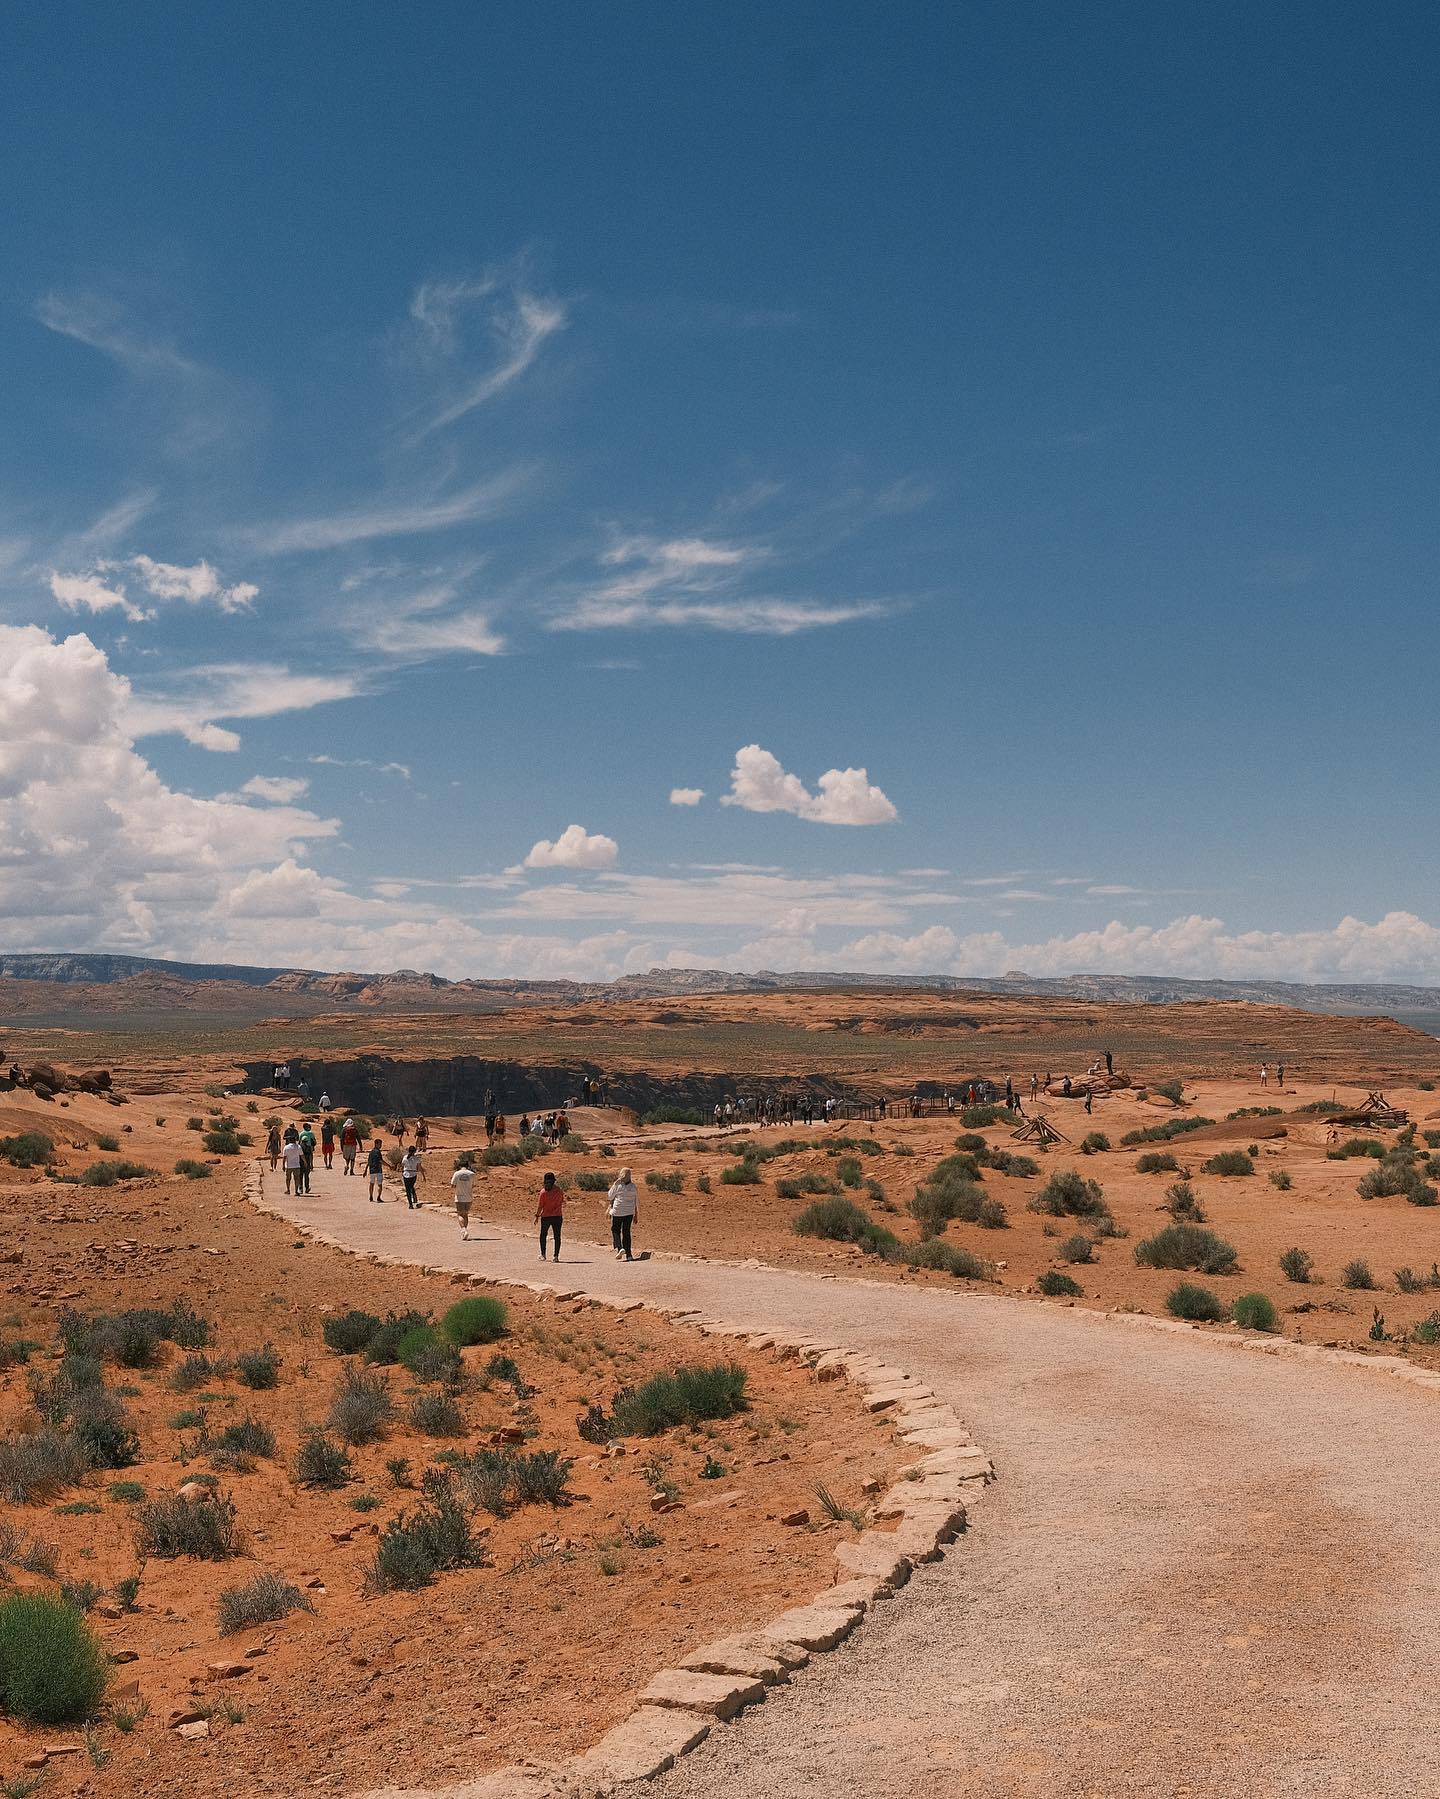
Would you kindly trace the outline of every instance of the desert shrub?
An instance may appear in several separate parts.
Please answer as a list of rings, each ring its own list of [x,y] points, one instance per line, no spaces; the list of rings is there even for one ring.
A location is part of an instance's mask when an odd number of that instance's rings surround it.
[[[861,1162],[853,1156],[844,1156],[839,1159],[836,1170],[837,1176],[842,1187],[851,1188],[859,1188],[863,1179],[863,1171]]]
[[[1110,1150],[1111,1146],[1110,1140],[1105,1133],[1097,1131],[1088,1132],[1081,1142],[1080,1147],[1081,1154],[1089,1154]]]
[[[441,1332],[459,1347],[493,1342],[508,1334],[508,1315],[502,1302],[490,1296],[473,1295],[459,1301],[446,1312],[440,1322]]]
[[[243,1586],[221,1589],[217,1610],[220,1635],[224,1636],[265,1624],[279,1622],[295,1610],[313,1611],[313,1604],[303,1591],[274,1572],[265,1571]]]
[[[323,1339],[327,1347],[337,1354],[353,1354],[362,1352],[381,1327],[380,1317],[366,1312],[353,1309],[337,1317],[325,1318],[322,1327]]]
[[[1039,1291],[1045,1296],[1054,1297],[1083,1297],[1083,1289],[1072,1277],[1055,1270],[1047,1270],[1040,1275],[1037,1283]]]
[[[142,1501],[136,1513],[137,1544],[142,1555],[165,1559],[185,1556],[203,1560],[222,1560],[239,1552],[234,1503],[214,1491],[189,1501],[173,1494]]]
[[[192,1158],[179,1158],[174,1165],[174,1172],[189,1179],[196,1180],[210,1178],[212,1173],[210,1165]]]
[[[638,1122],[642,1125],[676,1124],[695,1126],[703,1126],[708,1122],[705,1116],[696,1109],[670,1102],[663,1102],[640,1115]]]
[[[988,1280],[994,1277],[989,1263],[965,1249],[934,1238],[917,1243],[897,1245],[887,1258],[913,1268],[947,1273],[957,1278]]]
[[[13,1503],[35,1503],[47,1500],[60,1491],[77,1483],[93,1467],[91,1457],[84,1443],[74,1434],[47,1427],[31,1435],[11,1436],[0,1441],[0,1494]]]
[[[247,1413],[240,1421],[225,1426],[215,1440],[214,1447],[218,1450],[271,1459],[276,1453],[276,1437],[268,1425]]]
[[[655,1375],[637,1387],[620,1392],[613,1405],[611,1436],[653,1436],[676,1425],[693,1424],[730,1417],[746,1409],[747,1372],[740,1364],[720,1362],[708,1365],[682,1365],[670,1372]]]
[[[226,1156],[240,1154],[242,1148],[241,1135],[235,1129],[213,1129],[205,1132],[202,1137],[203,1147],[212,1154]]]
[[[1177,1222],[1203,1223],[1205,1215],[1198,1198],[1188,1180],[1183,1179],[1172,1184],[1166,1191],[1165,1208]]]
[[[33,1353],[39,1346],[31,1340],[22,1338],[0,1338],[0,1370],[28,1363]]]
[[[1029,1209],[1056,1217],[1069,1216],[1092,1218],[1110,1215],[1099,1182],[1086,1179],[1073,1170],[1065,1170],[1055,1174],[1029,1202]]]
[[[989,1166],[999,1173],[1016,1177],[1032,1177],[1038,1175],[1040,1171],[1039,1164],[1028,1156],[1001,1149],[996,1149],[988,1152],[986,1160]]]
[[[1425,1319],[1420,1321],[1415,1325],[1411,1334],[1415,1341],[1428,1346],[1440,1345],[1440,1310],[1432,1313]]]
[[[199,1353],[193,1353],[186,1356],[172,1372],[169,1384],[174,1391],[182,1393],[197,1391],[216,1379],[224,1378],[229,1370],[229,1363],[223,1358],[215,1358]]]
[[[80,1723],[96,1713],[109,1676],[109,1657],[79,1609],[52,1595],[39,1592],[15,1593],[0,1598],[0,1700],[7,1714],[31,1724],[49,1726]]]
[[[376,1370],[346,1364],[342,1369],[327,1416],[327,1425],[345,1444],[353,1446],[376,1440],[383,1435],[393,1416],[393,1400],[386,1377]]]
[[[511,1470],[511,1482],[519,1503],[542,1503],[558,1506],[568,1499],[568,1482],[575,1462],[553,1450],[541,1450],[514,1457]]]
[[[1341,1284],[1348,1289],[1366,1291],[1376,1290],[1377,1284],[1367,1262],[1357,1257],[1346,1264],[1341,1273]]]
[[[201,1348],[210,1341],[211,1327],[210,1322],[194,1312],[185,1300],[180,1299],[173,1304],[170,1310],[166,1334],[177,1346],[189,1350]]]
[[[299,1485],[330,1490],[338,1488],[348,1480],[352,1461],[346,1450],[319,1430],[312,1428],[301,1442],[295,1465],[295,1479]]]
[[[1298,1284],[1307,1284],[1312,1280],[1313,1266],[1313,1259],[1308,1252],[1298,1247],[1292,1247],[1283,1252],[1279,1258],[1279,1266],[1287,1279]]]
[[[579,1190],[590,1192],[607,1192],[612,1180],[606,1172],[595,1170],[585,1170],[578,1173],[576,1177],[576,1183]]]
[[[464,1434],[464,1421],[459,1407],[453,1397],[441,1392],[417,1394],[408,1411],[408,1422],[413,1429],[432,1437],[457,1437]]]
[[[1201,1166],[1204,1173],[1220,1176],[1241,1176],[1254,1174],[1254,1164],[1250,1151],[1236,1149],[1221,1151],[1207,1159]]]
[[[1327,1149],[1326,1153],[1327,1159],[1339,1160],[1363,1157],[1379,1160],[1385,1157],[1386,1152],[1385,1145],[1377,1139],[1353,1137],[1334,1147]]]
[[[61,1599],[80,1613],[89,1613],[105,1595],[105,1588],[98,1583],[87,1578],[77,1582],[62,1581],[59,1590]],[[86,1510],[99,1511],[98,1507],[90,1506]]]
[[[980,1158],[987,1157],[989,1150],[985,1137],[975,1133],[963,1133],[955,1139],[954,1147],[957,1151]]]
[[[904,1157],[912,1157],[915,1152],[911,1145],[904,1143],[898,1143],[892,1146],[891,1153],[897,1156]]]
[[[960,1122],[968,1130],[981,1130],[998,1124],[1011,1122],[1011,1116],[1001,1104],[977,1104],[963,1107],[959,1111]]]
[[[281,1359],[271,1343],[266,1343],[260,1349],[238,1353],[234,1359],[236,1375],[244,1385],[253,1390],[272,1390],[278,1385]]]
[[[721,1184],[734,1185],[750,1185],[759,1184],[761,1180],[760,1172],[754,1161],[749,1159],[743,1159],[739,1162],[724,1168],[720,1171]]]
[[[1290,1191],[1293,1186],[1293,1179],[1288,1170],[1282,1169],[1272,1170],[1269,1175],[1269,1179],[1272,1185],[1281,1191]]]
[[[463,1363],[457,1347],[427,1327],[421,1327],[427,1333],[423,1338],[413,1331],[401,1342],[401,1360],[417,1380],[423,1384],[457,1385],[463,1373]]]
[[[377,1593],[392,1590],[416,1590],[430,1584],[437,1573],[480,1562],[483,1550],[482,1540],[475,1536],[465,1506],[451,1490],[441,1490],[413,1514],[401,1513],[385,1526],[366,1580],[366,1591]]]
[[[699,1192],[703,1194],[708,1194],[713,1190],[709,1174],[703,1171],[697,1175],[696,1185]]]
[[[1275,1306],[1267,1296],[1256,1292],[1236,1297],[1231,1309],[1233,1320],[1240,1328],[1268,1333],[1276,1332],[1279,1328],[1279,1317]]]
[[[1144,1153],[1137,1158],[1136,1171],[1143,1174],[1163,1172],[1178,1172],[1179,1164],[1173,1152],[1165,1151],[1154,1151]]]
[[[107,1488],[109,1498],[118,1503],[137,1503],[146,1497],[146,1489],[141,1482],[130,1480],[112,1481]]]
[[[501,1166],[521,1166],[526,1159],[523,1149],[517,1144],[506,1144],[491,1143],[479,1156],[479,1166],[486,1168]]]
[[[973,1181],[962,1178],[933,1178],[930,1182],[917,1189],[908,1209],[921,1225],[923,1234],[928,1237],[940,1234],[948,1222],[955,1220],[980,1225],[986,1228],[1004,1228],[1008,1220],[1004,1203],[987,1195],[982,1187]]]
[[[367,1362],[384,1366],[395,1365],[399,1360],[400,1343],[415,1330],[429,1322],[426,1316],[413,1310],[400,1314],[388,1313],[366,1345],[365,1354]]]
[[[153,1172],[149,1167],[127,1160],[93,1162],[78,1176],[79,1184],[94,1187],[109,1187],[123,1181],[141,1178]]]
[[[1167,1142],[1191,1131],[1211,1125],[1215,1120],[1196,1116],[1172,1118],[1161,1123],[1136,1129],[1126,1133],[1120,1139],[1121,1147],[1129,1147],[1150,1143]]]
[[[206,1128],[205,1121],[202,1117],[192,1116],[187,1119],[186,1124],[186,1128],[191,1131],[200,1132]]]
[[[572,1154],[583,1154],[590,1153],[591,1146],[585,1137],[572,1129],[560,1141],[556,1147],[563,1153]],[[539,1153],[538,1139],[536,1148],[531,1154]],[[522,1155],[525,1148],[522,1144]]]
[[[1163,1081],[1150,1083],[1152,1090],[1176,1104],[1180,1104],[1183,1099],[1183,1086],[1181,1080],[1177,1078],[1171,1078]]]
[[[1211,1276],[1236,1272],[1237,1252],[1233,1246],[1209,1230],[1194,1224],[1178,1222],[1165,1227],[1153,1236],[1136,1244],[1133,1254],[1138,1265],[1155,1268],[1193,1269]]]
[[[808,1171],[796,1177],[782,1178],[776,1182],[777,1195],[784,1198],[796,1198],[808,1195],[837,1194],[839,1189],[834,1181],[813,1171]]]
[[[0,1158],[18,1167],[27,1168],[49,1163],[55,1156],[55,1146],[53,1140],[45,1133],[34,1131],[26,1131],[10,1137],[0,1137]]]
[[[814,1201],[795,1216],[791,1228],[798,1234],[857,1244],[868,1253],[883,1254],[897,1243],[898,1239],[879,1225],[853,1201],[839,1196],[833,1196]]]
[[[1192,1321],[1217,1322],[1225,1317],[1225,1307],[1219,1297],[1210,1290],[1194,1284],[1181,1282],[1167,1295],[1166,1308],[1175,1317]]]
[[[646,1186],[655,1190],[673,1194],[679,1194],[684,1188],[684,1175],[678,1171],[663,1173],[648,1171],[645,1177]]]
[[[97,1133],[95,1139],[95,1146],[102,1151],[113,1153],[118,1152],[120,1148],[120,1142],[118,1136],[110,1133]]]
[[[944,1158],[937,1164],[930,1177],[931,1181],[960,1180],[975,1182],[981,1181],[981,1160],[969,1152],[958,1152]]]
[[[1427,1183],[1413,1164],[1393,1154],[1367,1172],[1357,1184],[1357,1192],[1362,1199],[1403,1195],[1409,1203],[1420,1206],[1434,1206],[1440,1197],[1435,1188]]]
[[[1068,1238],[1061,1246],[1060,1255],[1063,1260],[1072,1264],[1085,1264],[1093,1261],[1093,1245],[1090,1239],[1078,1233]]]

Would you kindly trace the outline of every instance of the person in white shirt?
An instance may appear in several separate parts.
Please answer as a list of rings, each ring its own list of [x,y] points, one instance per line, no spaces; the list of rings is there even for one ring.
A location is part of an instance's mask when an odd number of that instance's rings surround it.
[[[406,1150],[401,1162],[401,1175],[407,1203],[407,1209],[418,1209],[418,1200],[416,1196],[416,1186],[421,1170],[421,1158],[413,1146]]]
[[[319,1102],[319,1107],[322,1112],[329,1111],[331,1102],[328,1092],[322,1092]]]
[[[632,1233],[634,1221],[638,1214],[638,1191],[633,1182],[630,1168],[620,1169],[618,1177],[609,1190],[609,1213],[612,1230],[612,1241],[616,1258],[633,1262]]]
[[[473,1197],[474,1171],[471,1167],[460,1165],[454,1169],[451,1178],[455,1209],[462,1227],[462,1238],[468,1240],[470,1217]]]
[[[304,1164],[304,1153],[297,1138],[284,1144],[283,1159],[286,1192],[294,1191],[301,1192]]]

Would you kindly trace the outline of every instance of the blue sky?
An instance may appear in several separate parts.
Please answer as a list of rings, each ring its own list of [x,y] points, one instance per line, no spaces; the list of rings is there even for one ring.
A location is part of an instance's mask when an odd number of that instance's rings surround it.
[[[1433,750],[1419,729],[1435,629],[1436,20],[1421,5],[1213,4],[419,8],[154,5],[12,13],[2,26],[7,246],[0,307],[0,932],[7,947],[88,947],[476,974],[609,974],[654,963],[989,972],[1008,967],[1440,979]]]

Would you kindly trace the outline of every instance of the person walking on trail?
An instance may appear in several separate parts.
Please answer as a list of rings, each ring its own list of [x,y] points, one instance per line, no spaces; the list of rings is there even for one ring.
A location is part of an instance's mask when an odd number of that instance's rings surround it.
[[[310,1192],[310,1182],[316,1148],[316,1139],[308,1121],[301,1130],[298,1139],[302,1154],[303,1192]]]
[[[451,1185],[455,1210],[461,1226],[462,1239],[468,1240],[475,1174],[472,1167],[457,1161],[451,1177]]]
[[[420,1205],[415,1191],[421,1168],[420,1156],[412,1146],[407,1149],[402,1157],[400,1171],[408,1209],[418,1209]]]
[[[538,1196],[535,1217],[540,1226],[540,1260],[545,1261],[547,1241],[553,1232],[554,1247],[553,1259],[557,1264],[560,1259],[564,1201],[564,1191],[557,1185],[555,1175],[548,1171],[544,1174],[542,1188]]]
[[[1261,1062],[1259,1079],[1262,1090],[1268,1086],[1269,1067],[1267,1063]]]
[[[1085,1113],[1088,1115],[1093,1115],[1093,1088],[1087,1085],[1084,1106]]]
[[[331,1101],[328,1091],[323,1091],[318,1101],[321,1112],[325,1112],[330,1109]]]
[[[320,1143],[322,1158],[326,1169],[331,1169],[335,1147],[335,1127],[333,1119],[328,1116],[322,1121]]]
[[[609,1216],[611,1221],[612,1241],[615,1258],[633,1262],[632,1233],[635,1219],[638,1215],[638,1191],[633,1182],[630,1167],[620,1169],[618,1177],[609,1190]]]
[[[492,1105],[487,1105],[484,1122],[487,1144],[493,1143],[496,1129],[496,1114]]]
[[[367,1158],[368,1200],[383,1204],[383,1192],[385,1173],[383,1146],[383,1139],[377,1135],[372,1141]]]
[[[281,1140],[278,1124],[272,1123],[269,1128],[266,1140],[265,1152],[269,1158],[272,1172],[277,1169],[281,1152]]]
[[[417,1120],[415,1128],[414,1137],[416,1149],[423,1154],[428,1148],[428,1141],[429,1129],[427,1120],[422,1117]]]
[[[352,1117],[347,1117],[343,1122],[340,1134],[340,1144],[345,1176],[349,1176],[355,1174],[355,1162],[359,1144],[358,1129]]]
[[[283,1153],[285,1191],[298,1193],[302,1191],[303,1168],[303,1153],[297,1138],[285,1143]]]
[[[495,1141],[503,1146],[506,1138],[507,1130],[506,1116],[502,1114],[497,1114],[495,1122]]]

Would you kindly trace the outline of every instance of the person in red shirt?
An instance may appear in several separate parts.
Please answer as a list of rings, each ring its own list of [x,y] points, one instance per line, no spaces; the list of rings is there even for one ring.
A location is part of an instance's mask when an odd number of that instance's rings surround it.
[[[324,1165],[327,1169],[331,1168],[336,1139],[334,1120],[328,1116],[322,1121],[320,1146]]]
[[[540,1226],[540,1260],[545,1261],[547,1240],[553,1231],[554,1245],[553,1259],[557,1264],[560,1259],[564,1198],[564,1191],[557,1185],[555,1174],[546,1171],[538,1198],[535,1216]]]

